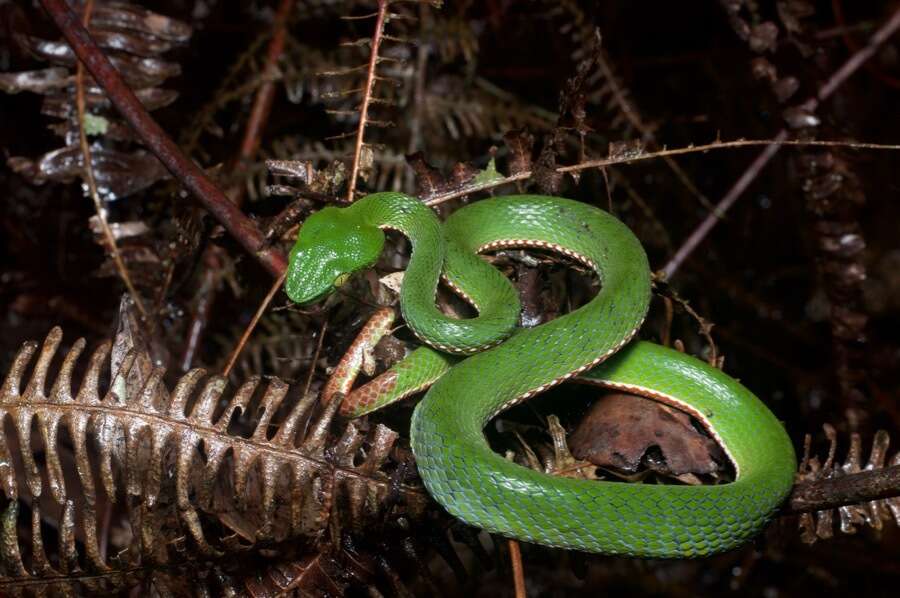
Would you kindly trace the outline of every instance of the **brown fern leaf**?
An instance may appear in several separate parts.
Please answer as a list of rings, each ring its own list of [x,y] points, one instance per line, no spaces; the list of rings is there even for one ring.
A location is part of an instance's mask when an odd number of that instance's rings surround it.
[[[358,17],[344,17],[348,20],[375,19],[371,36],[343,44],[349,46],[368,47],[367,64],[323,72],[322,76],[345,78],[349,81],[355,81],[362,72],[365,76],[361,86],[346,88],[333,94],[335,98],[360,97],[358,105],[349,110],[345,108],[331,109],[329,113],[337,117],[348,116],[359,117],[355,131],[336,136],[334,140],[353,136],[354,140],[346,197],[347,201],[353,201],[356,191],[357,182],[366,166],[372,159],[373,150],[365,141],[367,127],[393,127],[392,122],[381,117],[375,118],[372,113],[374,106],[393,106],[398,103],[393,97],[379,92],[387,82],[399,87],[401,82],[379,65],[386,63],[402,64],[403,60],[393,56],[384,47],[386,42],[393,44],[402,44],[407,41],[386,31],[387,25],[393,21],[415,19],[408,11],[393,10],[391,5],[400,3],[393,0],[376,0],[377,9],[374,13]],[[420,3],[437,4],[424,0]]]
[[[89,31],[149,111],[171,104],[177,97],[178,93],[158,87],[166,80],[180,73],[180,64],[160,59],[163,53],[188,41],[192,31],[187,24],[133,5],[119,2],[98,2],[92,14]],[[77,141],[79,126],[75,109],[73,71],[77,61],[73,51],[64,41],[54,41],[19,35],[19,40],[37,58],[54,65],[46,69],[21,73],[0,74],[0,90],[10,93],[25,91],[44,95],[42,113],[63,122],[50,125],[50,129],[65,139],[67,145],[49,152],[34,160],[23,157],[9,157],[8,165],[38,185],[48,180],[67,183],[84,176],[82,151]],[[137,146],[131,129],[120,119],[103,92],[90,79],[86,95],[87,115],[84,122],[92,137],[92,167],[103,200],[113,200],[136,193],[168,175],[167,171],[152,154]]]
[[[473,85],[467,84],[464,78],[446,74],[430,82],[424,94],[424,124],[427,134],[439,138],[449,134],[451,139],[490,137],[502,131],[525,128],[533,132],[544,132],[552,129],[555,119],[553,113],[525,103],[515,96],[496,87],[482,79],[476,79]]]
[[[136,370],[142,358],[131,350],[119,365],[107,366],[111,343],[104,343],[94,352],[75,392],[72,381],[86,342],[80,338],[66,354],[49,389],[51,366],[62,339],[62,329],[54,328],[46,338],[29,377],[25,376],[39,343],[25,342],[11,367],[0,392],[0,483],[4,501],[3,540],[0,544],[0,586],[17,587],[27,581],[55,583],[74,572],[97,574],[106,582],[130,580],[123,572],[176,566],[188,560],[213,561],[229,553],[288,544],[311,544],[348,529],[359,530],[383,523],[388,515],[416,519],[424,513],[429,501],[423,489],[392,478],[384,471],[397,434],[380,424],[368,434],[362,424],[350,423],[336,440],[329,433],[337,404],[315,414],[315,395],[304,396],[292,408],[278,411],[290,388],[278,379],[271,379],[263,390],[258,376],[244,384],[229,398],[223,397],[226,380],[212,375],[201,384],[205,373],[197,368],[181,378],[171,393],[162,382],[164,371],[157,367],[144,376]],[[113,541],[106,538],[105,509],[120,511],[128,522],[124,540]],[[57,527],[59,553],[47,553],[48,525]],[[18,517],[30,508],[31,524],[19,530]]]
[[[806,434],[804,445],[804,453],[797,475],[797,482],[809,482],[900,465],[900,452],[894,454],[891,458],[887,458],[890,436],[885,430],[878,430],[874,435],[867,462],[862,464],[862,445],[861,436],[855,432],[851,434],[849,448],[844,462],[840,463],[835,459],[837,448],[837,432],[831,424],[824,424],[823,428],[829,443],[828,453],[823,462],[817,455],[810,455],[811,436]],[[840,533],[855,534],[859,525],[881,530],[885,522],[892,520],[900,526],[900,496],[857,504],[841,506],[837,509]],[[809,545],[820,539],[831,539],[834,534],[834,509],[829,509],[811,513],[803,513],[798,521],[802,540]]]

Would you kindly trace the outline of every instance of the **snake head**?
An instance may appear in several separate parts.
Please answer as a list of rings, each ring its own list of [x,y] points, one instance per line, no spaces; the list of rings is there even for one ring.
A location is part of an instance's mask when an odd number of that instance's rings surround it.
[[[308,217],[301,227],[297,240],[290,253],[285,289],[291,300],[302,305],[313,303],[332,293],[349,279],[350,275],[373,266],[382,251],[385,238],[381,229],[360,221],[348,208],[326,207]]]

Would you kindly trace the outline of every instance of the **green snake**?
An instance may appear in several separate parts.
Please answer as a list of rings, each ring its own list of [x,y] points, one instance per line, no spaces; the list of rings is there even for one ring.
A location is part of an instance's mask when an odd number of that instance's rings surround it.
[[[400,293],[401,312],[409,328],[432,349],[420,349],[394,369],[383,389],[393,398],[411,393],[438,378],[413,412],[410,436],[419,472],[430,494],[452,514],[472,525],[513,538],[559,547],[644,557],[696,557],[736,547],[760,531],[791,489],[796,456],[783,426],[759,399],[733,378],[699,360],[660,345],[632,340],[646,315],[652,288],[647,256],[633,232],[610,214],[580,202],[554,197],[526,195],[500,197],[476,202],[456,211],[444,223],[420,200],[398,193],[376,193],[343,208],[327,207],[311,215],[303,224],[291,255],[285,289],[292,300],[303,305],[318,301],[345,283],[350,275],[374,265],[385,243],[384,228],[399,231],[411,240],[412,250]],[[574,376],[598,385],[641,395],[676,407],[694,416],[721,445],[736,471],[734,482],[717,485],[650,485],[556,477],[515,464],[490,450],[482,428],[500,411]],[[550,322],[531,328],[516,328],[520,305],[514,285],[478,253],[506,247],[537,248],[560,252],[595,271],[602,290],[585,305]],[[477,318],[459,319],[444,314],[436,305],[435,294],[441,279],[477,309]],[[385,402],[371,397],[367,411]],[[463,354],[466,358],[443,358],[444,353]]]

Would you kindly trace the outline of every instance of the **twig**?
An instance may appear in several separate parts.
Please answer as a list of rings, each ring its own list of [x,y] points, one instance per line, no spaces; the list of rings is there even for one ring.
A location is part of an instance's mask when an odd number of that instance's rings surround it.
[[[633,104],[627,97],[612,68],[606,59],[605,52],[599,48],[600,38],[600,32],[598,28],[595,32],[598,45],[597,64],[601,71],[604,78],[608,83],[613,99],[628,121],[640,132],[642,139],[649,143],[650,149],[658,149],[658,143],[655,134],[643,121],[638,111]],[[670,155],[666,155],[662,158],[673,173],[691,194],[695,196],[702,206],[712,211],[714,207],[709,200],[696,186],[687,174]]]
[[[347,193],[347,201],[353,202],[359,170],[361,155],[364,144],[364,134],[368,119],[368,112],[376,79],[376,70],[379,60],[379,52],[381,43],[383,39],[383,33],[388,4],[388,0],[378,0],[378,7],[373,35],[371,41],[371,49],[363,95],[359,109],[360,113],[360,119],[357,131],[352,164]]]
[[[247,122],[239,151],[233,162],[232,175],[246,172],[248,162],[254,158],[258,150],[262,131],[269,117],[275,89],[274,75],[277,70],[277,64],[284,50],[288,19],[293,6],[293,0],[282,0],[277,11],[274,25],[275,29],[266,52],[266,62],[262,70],[263,84],[257,89]],[[181,361],[182,371],[189,370],[207,324],[211,307],[218,289],[218,270],[225,260],[224,250],[216,245],[209,245],[205,250],[201,262],[206,268],[201,279],[198,301],[189,326],[189,334]],[[244,199],[244,186],[238,184],[227,190],[226,195],[239,207]]]
[[[614,165],[620,165],[669,156],[753,146],[767,146],[764,154],[772,148],[782,145],[843,147],[860,149],[900,150],[900,144],[886,144],[831,140],[786,140],[786,132],[784,137],[764,140],[749,140],[743,139],[728,141],[716,141],[708,144],[671,149],[664,149],[654,152],[644,152],[640,154],[587,161],[567,166],[557,167],[556,172],[566,173],[595,168],[603,168]],[[436,205],[452,199],[477,192],[491,189],[514,182],[531,178],[533,171],[527,170],[510,176],[493,180],[486,183],[469,185],[425,198],[424,203],[430,206]],[[721,201],[716,212],[723,213]]]
[[[262,232],[225,195],[198,166],[185,156],[174,142],[148,113],[118,72],[82,25],[64,0],[40,0],[42,4],[88,71],[103,88],[112,103],[132,127],[142,141],[174,176],[184,184],[227,231],[273,275],[280,276],[286,269],[286,258],[280,251],[265,244]]]
[[[274,79],[278,68],[278,62],[284,50],[288,18],[293,6],[293,0],[282,0],[277,11],[274,24],[275,30],[266,52],[266,62],[261,73],[263,82],[257,91],[248,119],[238,157],[238,161],[234,170],[238,173],[244,169],[243,161],[250,160],[255,156],[260,144],[261,133],[268,119],[273,101],[276,87]]]
[[[141,298],[135,288],[117,245],[115,238],[109,226],[99,195],[93,170],[92,155],[88,141],[84,123],[85,115],[85,101],[84,68],[83,64],[79,62],[76,67],[76,104],[80,146],[83,158],[85,179],[105,238],[115,265],[120,277],[126,286],[142,318],[146,319],[148,315]],[[83,11],[84,28],[88,26],[93,8],[93,0],[86,0]]]
[[[203,271],[194,293],[194,303],[191,321],[188,327],[181,360],[181,368],[185,373],[192,368],[196,354],[200,347],[203,334],[209,321],[215,297],[216,289],[219,285],[225,263],[224,258],[224,250],[218,247],[210,247],[202,255]]]
[[[682,148],[664,149],[653,152],[643,152],[639,154],[587,161],[572,165],[557,168],[557,172],[567,173],[592,168],[600,168],[618,164],[626,164],[669,156],[711,151],[712,150],[756,146],[782,146],[786,145],[795,146],[813,146],[844,147],[854,149],[900,150],[900,144],[887,144],[847,141],[841,140],[786,140],[787,131],[783,131],[784,137],[777,136],[773,139],[757,140],[740,139],[728,141],[717,141],[702,145],[690,145]]]
[[[670,278],[712,229],[722,214],[728,210],[780,148],[778,143],[766,147],[718,204],[716,210],[705,218],[666,265],[662,270],[666,278]],[[825,100],[863,64],[874,55],[878,48],[900,28],[900,9],[896,9],[892,15],[870,38],[867,44],[850,57],[829,79],[814,98],[810,98],[803,106],[810,111],[814,111],[821,101]],[[781,144],[786,140],[788,133],[786,129],[782,129],[775,137],[775,141]]]
[[[282,285],[287,274],[286,269],[275,281],[264,299],[259,306],[251,321],[247,326],[239,341],[235,347],[221,376],[227,377],[235,364],[242,350],[269,304]]]
[[[520,547],[518,541],[509,538],[508,543],[513,574],[515,594],[515,598],[526,598],[526,589]]]
[[[481,184],[475,184],[466,186],[443,193],[438,194],[426,199],[424,203],[430,206],[437,205],[446,201],[473,193],[490,189],[517,181],[529,179],[533,173],[529,170],[518,173],[504,178]]]
[[[788,134],[786,130],[782,129],[771,143],[757,157],[729,190],[719,203],[713,213],[707,216],[691,234],[665,266],[662,271],[664,280],[670,279],[684,261],[701,242],[724,214],[735,202],[755,179],[759,173],[771,159],[780,150],[780,143],[786,141]]]
[[[316,368],[323,344],[323,340],[326,334],[328,321],[326,316],[320,330],[317,345],[310,367],[307,379],[305,384],[303,393],[300,397],[305,397],[309,392]]]
[[[891,497],[900,496],[900,464],[889,467],[856,473],[834,478],[799,484],[795,485],[782,513],[786,515],[817,511]]]
[[[114,236],[109,226],[99,195],[93,170],[92,156],[84,126],[85,112],[84,77],[83,66],[79,62],[76,73],[76,106],[79,131],[79,141],[82,154],[84,173],[89,192],[94,204],[97,217],[117,270],[142,316],[146,318],[147,314],[140,296],[134,286],[120,253]],[[93,0],[88,0],[85,5],[84,10],[85,25],[87,26],[93,7]]]

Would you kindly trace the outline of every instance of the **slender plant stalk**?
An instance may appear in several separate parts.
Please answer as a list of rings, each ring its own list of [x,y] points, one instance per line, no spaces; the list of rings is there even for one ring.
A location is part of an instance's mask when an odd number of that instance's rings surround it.
[[[514,583],[515,598],[527,598],[526,590],[520,546],[518,541],[509,538],[508,543]]]
[[[274,75],[277,71],[277,64],[283,53],[287,31],[287,23],[294,5],[294,0],[282,0],[277,11],[275,21],[275,29],[266,52],[266,62],[262,70],[263,83],[257,90],[238,153],[233,161],[232,174],[238,174],[246,170],[247,164],[255,157],[260,145],[262,132],[269,118],[275,91]],[[205,250],[201,262],[206,268],[201,279],[201,301],[198,302],[190,323],[188,341],[185,345],[181,360],[182,371],[188,371],[192,365],[194,357],[208,323],[209,311],[219,287],[217,280],[218,274],[209,270],[220,267],[224,260],[224,249],[215,245],[209,245]],[[243,203],[245,186],[236,185],[227,190],[226,194],[238,207]]]
[[[282,285],[287,274],[286,269],[274,282],[266,296],[260,304],[251,321],[247,326],[232,353],[222,374],[225,378],[229,375],[239,356],[256,326],[270,303]]]
[[[84,122],[86,110],[85,102],[84,66],[80,61],[76,66],[76,104],[80,146],[83,158],[85,179],[96,210],[97,217],[118,273],[128,290],[142,318],[146,319],[148,315],[142,300],[132,281],[106,217],[105,210],[100,199],[93,170],[92,155],[88,141]],[[88,27],[93,9],[93,0],[87,0],[84,6],[83,19],[84,28]]]
[[[670,156],[755,146],[778,147],[782,145],[842,147],[854,149],[900,150],[900,144],[886,144],[833,140],[789,140],[785,137],[763,140],[746,140],[718,141],[702,145],[640,153],[635,155],[621,156],[587,161],[572,165],[557,167],[556,172],[566,173],[611,166],[628,164]],[[426,205],[433,206],[466,195],[491,189],[514,182],[531,178],[533,172],[526,170],[510,176],[496,179],[486,183],[469,185],[432,196],[425,200]]]
[[[308,394],[314,375],[323,344],[323,340],[327,329],[328,321],[326,316],[319,332],[319,336],[316,349],[309,370],[308,376],[304,387],[303,396],[304,397]]]
[[[347,201],[353,202],[364,140],[365,129],[368,122],[368,113],[376,81],[376,71],[379,60],[379,52],[382,40],[388,5],[388,0],[378,0],[378,9],[375,15],[376,19],[374,30],[371,40],[371,47],[365,85],[359,109],[360,118],[356,135],[352,164],[347,193]]]

